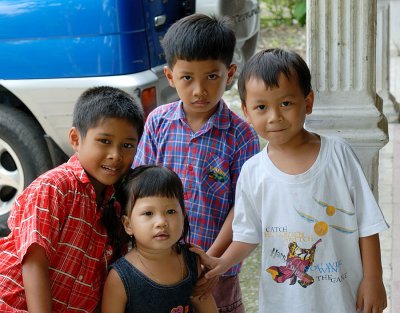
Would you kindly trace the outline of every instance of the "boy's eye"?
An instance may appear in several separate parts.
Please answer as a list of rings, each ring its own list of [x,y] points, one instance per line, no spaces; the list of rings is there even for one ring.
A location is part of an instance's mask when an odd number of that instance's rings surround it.
[[[181,78],[186,81],[189,81],[193,78],[191,76],[187,75],[186,75]]]
[[[147,212],[143,212],[143,215],[147,216],[151,216],[154,214],[150,211],[145,211]]]
[[[169,209],[166,211],[168,212],[166,213],[171,215],[176,213],[176,210],[174,209]]]
[[[100,142],[104,144],[109,144],[110,142],[110,140],[106,139],[99,139],[99,143]]]
[[[266,106],[264,105],[258,105],[256,108],[256,110],[260,110],[261,111],[266,109]]]
[[[209,80],[213,80],[217,79],[218,76],[215,74],[209,74],[208,77]]]
[[[122,147],[126,149],[130,149],[134,148],[134,145],[129,143],[125,143],[121,146],[124,146]]]
[[[285,101],[281,103],[281,107],[287,107],[291,104],[290,103],[289,101]]]

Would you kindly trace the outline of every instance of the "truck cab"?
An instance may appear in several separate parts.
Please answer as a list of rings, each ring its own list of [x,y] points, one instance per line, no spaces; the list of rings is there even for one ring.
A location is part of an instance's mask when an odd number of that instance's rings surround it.
[[[44,0],[40,1],[22,0],[0,1],[0,235],[7,232],[6,221],[16,196],[37,176],[67,160],[73,151],[68,141],[68,132],[71,125],[73,107],[80,94],[86,89],[94,86],[107,85],[121,88],[137,98],[147,114],[157,106],[178,99],[175,90],[170,87],[163,73],[165,59],[160,42],[169,26],[181,17],[197,12],[208,14],[231,16],[237,38],[237,44],[234,62],[240,67],[255,52],[259,30],[259,7],[258,0],[159,0],[111,0],[107,1],[91,0]]]

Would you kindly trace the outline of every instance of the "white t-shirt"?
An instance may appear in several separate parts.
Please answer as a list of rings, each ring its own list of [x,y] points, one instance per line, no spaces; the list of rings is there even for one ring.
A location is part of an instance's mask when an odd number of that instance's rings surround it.
[[[375,234],[389,228],[373,195],[357,158],[348,144],[340,138],[321,136],[321,148],[316,161],[307,172],[297,175],[290,175],[280,171],[270,160],[267,153],[267,147],[247,161],[242,168],[237,184],[233,228],[233,240],[243,242],[262,245],[262,255],[259,300],[259,312],[334,313],[355,313],[357,291],[363,275],[359,246],[359,238]]]

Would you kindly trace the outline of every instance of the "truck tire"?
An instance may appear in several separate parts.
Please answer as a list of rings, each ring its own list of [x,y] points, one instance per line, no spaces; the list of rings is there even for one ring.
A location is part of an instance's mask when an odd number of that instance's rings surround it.
[[[0,105],[0,236],[4,236],[8,234],[7,220],[13,204],[17,195],[38,176],[52,167],[50,156],[43,136],[44,132],[34,119],[24,112],[13,107],[3,106]]]

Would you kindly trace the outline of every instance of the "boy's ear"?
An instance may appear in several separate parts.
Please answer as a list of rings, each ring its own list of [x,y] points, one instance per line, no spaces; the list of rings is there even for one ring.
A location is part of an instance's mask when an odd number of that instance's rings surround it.
[[[75,152],[77,153],[80,142],[80,136],[78,131],[76,127],[71,127],[71,128],[69,132],[69,141],[71,145]]]
[[[245,103],[243,102],[241,102],[241,107],[245,117],[246,121],[250,124],[251,124],[251,122],[248,116],[247,109],[247,107]]]
[[[237,70],[237,65],[235,64],[231,64],[229,68],[228,67],[228,72],[227,85],[230,85],[232,82],[234,78],[234,76]]]
[[[305,99],[306,107],[306,113],[307,115],[312,113],[313,106],[314,100],[314,94],[313,90],[311,90]]]
[[[173,73],[171,69],[167,66],[164,66],[164,73],[166,77],[168,80],[170,86],[174,88],[175,88],[175,86],[173,80]]]
[[[129,218],[127,217],[129,216],[123,215],[122,217],[122,221],[125,231],[128,235],[132,236],[133,233]]]

